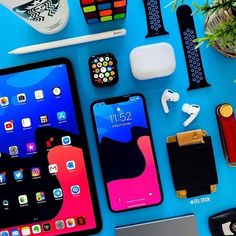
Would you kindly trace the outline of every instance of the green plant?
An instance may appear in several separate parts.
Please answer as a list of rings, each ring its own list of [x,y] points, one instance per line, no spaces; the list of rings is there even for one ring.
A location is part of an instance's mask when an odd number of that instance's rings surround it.
[[[204,37],[195,39],[193,42],[198,43],[197,47],[201,46],[203,43],[208,42],[207,46],[213,45],[216,42],[220,43],[222,46],[226,47],[230,47],[234,49],[236,52],[236,0],[226,0],[224,1],[220,0],[216,0],[211,4],[210,5],[208,1],[204,4],[200,6],[195,2],[194,1],[193,6],[197,9],[192,13],[194,14],[199,13],[202,15],[206,14],[211,15],[215,13],[218,13],[223,10],[226,11],[230,11],[232,15],[235,15],[232,18],[225,21],[219,23],[213,32],[207,31],[205,33]],[[173,0],[168,6],[172,5],[172,9],[175,10],[180,3],[180,0]],[[183,4],[185,0],[181,0],[182,5]]]

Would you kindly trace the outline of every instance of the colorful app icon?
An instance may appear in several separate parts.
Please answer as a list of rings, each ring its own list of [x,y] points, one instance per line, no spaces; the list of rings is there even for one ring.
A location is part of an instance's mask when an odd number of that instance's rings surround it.
[[[4,200],[3,199],[2,204],[4,207],[8,207],[9,205],[9,201],[8,200]]]
[[[23,205],[28,203],[28,200],[27,195],[20,195],[19,197],[18,195],[18,200],[20,205]]]
[[[86,224],[86,220],[85,217],[78,217],[77,220],[77,224],[80,225],[85,225]]]
[[[40,116],[40,124],[47,124],[49,122],[48,117],[47,115],[42,115],[44,116]]]
[[[65,228],[65,224],[63,220],[59,220],[55,222],[56,229],[64,229]]]
[[[49,165],[48,169],[49,167],[49,171],[52,175],[53,174],[58,172],[58,168],[57,164],[53,164]]]
[[[21,230],[21,232],[23,236],[27,236],[31,234],[30,227],[26,226],[27,227],[22,227]]]
[[[54,87],[52,90],[54,96],[60,96],[62,92],[60,87]]]
[[[4,127],[6,131],[12,131],[14,128],[13,120],[9,121],[8,121],[4,123]]]
[[[26,94],[24,93],[19,93],[21,94],[17,94],[17,101],[20,103],[25,103],[26,101]]]
[[[63,145],[70,145],[71,143],[71,137],[69,136],[63,136],[61,140]]]
[[[46,232],[51,231],[51,224],[50,223],[46,223],[44,224],[43,225],[43,231]]]
[[[67,219],[66,222],[66,226],[69,228],[75,227],[75,219],[73,218],[69,218],[71,219]]]
[[[17,146],[12,146],[10,147],[9,148],[9,154],[12,156],[14,156],[18,154],[19,153],[18,148]]]
[[[9,101],[8,97],[1,97],[0,100],[0,104],[3,108],[4,107],[9,105]]]
[[[17,229],[12,229],[11,232],[11,236],[20,236],[20,231]]]
[[[16,181],[22,180],[23,178],[23,169],[21,169],[13,172],[14,178]]]
[[[45,193],[43,192],[37,192],[35,196],[36,196],[36,201],[39,202],[45,201],[46,197],[45,198]]]
[[[36,144],[32,142],[31,143],[27,143],[26,145],[26,149],[28,153],[31,153],[36,151]]]
[[[3,172],[1,173],[0,174],[0,184],[5,184],[6,182],[6,174],[7,173]]]
[[[66,165],[67,170],[74,170],[76,167],[75,161],[68,161],[67,160]]]
[[[53,194],[55,199],[60,198],[64,197],[63,196],[63,193],[61,188],[58,188],[53,190]]]
[[[31,173],[32,177],[37,177],[41,176],[41,173],[40,168],[36,167],[35,168],[31,168]]]
[[[80,194],[80,189],[79,185],[75,185],[71,186],[71,192],[73,195],[77,195]]]
[[[57,117],[58,121],[65,121],[67,118],[66,112],[64,111],[60,111],[62,112],[57,112]]]
[[[54,137],[50,137],[49,140],[46,141],[46,147],[48,148],[52,148],[53,144],[53,143],[55,140],[55,138]]]
[[[3,230],[0,234],[0,236],[9,236],[9,231],[5,230],[4,232]]]
[[[44,98],[44,94],[43,90],[36,90],[34,93],[36,101],[37,100],[42,100]]]
[[[33,225],[32,228],[33,235],[34,234],[40,234],[41,232],[41,227],[38,223],[37,225]]]
[[[29,118],[26,118],[22,119],[21,123],[22,121],[22,127],[25,128],[31,127],[31,119]]]

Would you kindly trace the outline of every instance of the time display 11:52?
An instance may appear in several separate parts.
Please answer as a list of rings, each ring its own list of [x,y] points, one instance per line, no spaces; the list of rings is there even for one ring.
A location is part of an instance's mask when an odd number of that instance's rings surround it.
[[[122,112],[118,114],[113,114],[109,116],[109,119],[112,124],[120,122],[125,122],[132,121],[132,113],[130,112]]]

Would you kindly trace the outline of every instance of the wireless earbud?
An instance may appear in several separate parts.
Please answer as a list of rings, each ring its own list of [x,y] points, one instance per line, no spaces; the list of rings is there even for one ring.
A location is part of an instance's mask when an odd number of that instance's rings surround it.
[[[185,127],[189,125],[192,121],[193,122],[198,115],[198,114],[200,111],[200,106],[195,104],[184,104],[182,107],[182,111],[188,114],[189,115],[190,115],[188,119],[183,123],[183,127],[184,125]]]
[[[161,101],[163,109],[165,113],[169,113],[169,109],[167,103],[168,102],[176,102],[178,101],[180,97],[178,93],[176,92],[171,91],[173,90],[167,89],[165,90],[164,91],[161,97]]]

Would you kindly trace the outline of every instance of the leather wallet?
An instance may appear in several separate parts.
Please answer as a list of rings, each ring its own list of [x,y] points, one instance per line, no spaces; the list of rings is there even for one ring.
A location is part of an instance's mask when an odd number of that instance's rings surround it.
[[[236,123],[232,106],[229,104],[225,103],[225,104],[218,105],[216,109],[216,113],[221,139],[221,141],[225,157],[229,166],[236,166]]]

